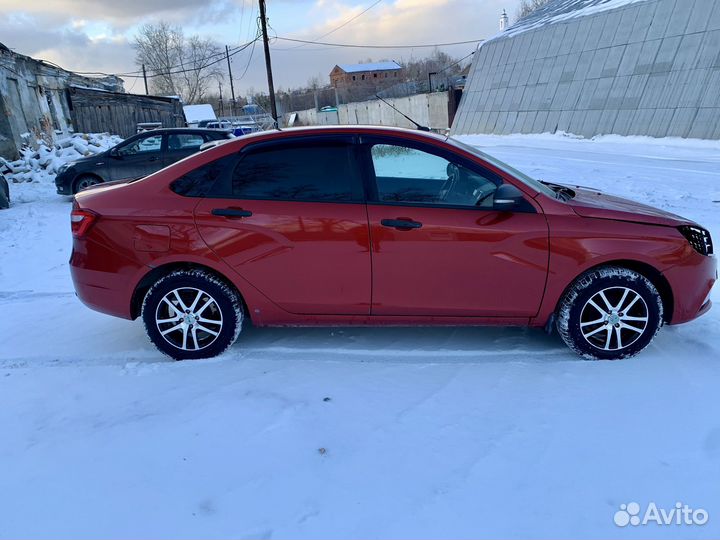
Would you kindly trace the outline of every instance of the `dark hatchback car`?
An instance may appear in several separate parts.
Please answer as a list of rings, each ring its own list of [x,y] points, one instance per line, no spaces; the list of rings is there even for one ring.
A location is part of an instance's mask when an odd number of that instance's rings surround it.
[[[234,138],[224,130],[169,128],[142,133],[129,138],[107,151],[65,164],[59,170],[55,180],[58,195],[71,195],[92,185],[112,181],[130,180],[143,177],[153,173],[198,151],[204,143]]]

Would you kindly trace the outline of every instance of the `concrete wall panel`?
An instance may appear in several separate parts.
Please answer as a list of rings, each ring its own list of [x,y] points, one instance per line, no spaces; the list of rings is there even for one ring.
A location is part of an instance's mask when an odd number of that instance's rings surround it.
[[[492,40],[481,47],[470,73],[466,93],[452,129],[453,133],[511,132],[532,133],[551,131],[568,131],[587,137],[602,133],[636,135],[720,138],[720,0],[639,0],[616,8],[574,17],[560,17],[556,22]],[[566,0],[554,0],[561,11]],[[599,5],[595,0],[585,0],[588,5]]]

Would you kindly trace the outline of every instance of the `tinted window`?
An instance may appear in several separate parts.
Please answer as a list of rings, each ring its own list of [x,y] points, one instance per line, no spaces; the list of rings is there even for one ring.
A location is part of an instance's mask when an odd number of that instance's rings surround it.
[[[371,147],[371,156],[375,174],[378,198],[382,202],[416,203],[481,207],[491,208],[493,204],[492,197],[501,181],[494,175],[469,168],[440,156],[414,148],[398,145],[378,144]]]
[[[223,172],[226,171],[231,164],[235,160],[233,156],[227,156],[197,168],[174,181],[170,187],[177,194],[190,197],[204,197],[209,193],[215,183]]]
[[[233,174],[232,185],[233,196],[240,198],[279,200],[331,201],[355,201],[362,200],[361,185],[353,169],[352,147],[341,143],[333,144],[324,143],[270,148],[257,151],[243,157],[238,164]]]
[[[152,152],[160,152],[162,140],[162,135],[156,135],[150,135],[142,137],[119,148],[118,153],[125,156]]]
[[[197,150],[205,142],[202,136],[198,134],[184,134],[170,134],[168,137],[168,147],[169,151],[186,150]]]

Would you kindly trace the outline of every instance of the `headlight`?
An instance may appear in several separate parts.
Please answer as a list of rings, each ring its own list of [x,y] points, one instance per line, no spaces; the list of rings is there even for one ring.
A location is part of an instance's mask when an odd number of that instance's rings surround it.
[[[58,170],[58,174],[62,173],[66,171],[77,163],[73,162],[68,162],[61,165]]]
[[[677,228],[688,241],[693,248],[699,253],[706,256],[713,255],[713,246],[711,237],[709,231],[700,227],[692,226],[682,226]]]

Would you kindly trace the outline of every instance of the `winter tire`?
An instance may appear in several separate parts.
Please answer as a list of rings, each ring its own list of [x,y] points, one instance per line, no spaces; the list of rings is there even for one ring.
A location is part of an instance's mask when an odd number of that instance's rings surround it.
[[[101,183],[101,180],[94,176],[90,175],[83,175],[76,179],[73,184],[73,192],[77,193],[87,188]]]
[[[602,267],[587,272],[578,278],[565,294],[560,303],[557,319],[557,328],[563,340],[572,350],[588,359],[614,360],[632,357],[644,349],[656,335],[663,321],[663,304],[656,287],[646,278],[637,272],[619,267]]]
[[[160,351],[177,360],[209,358],[221,354],[235,342],[241,329],[243,318],[242,303],[236,291],[211,273],[200,270],[180,270],[171,273],[157,281],[146,294],[142,308],[142,316],[146,331],[150,339]]]

